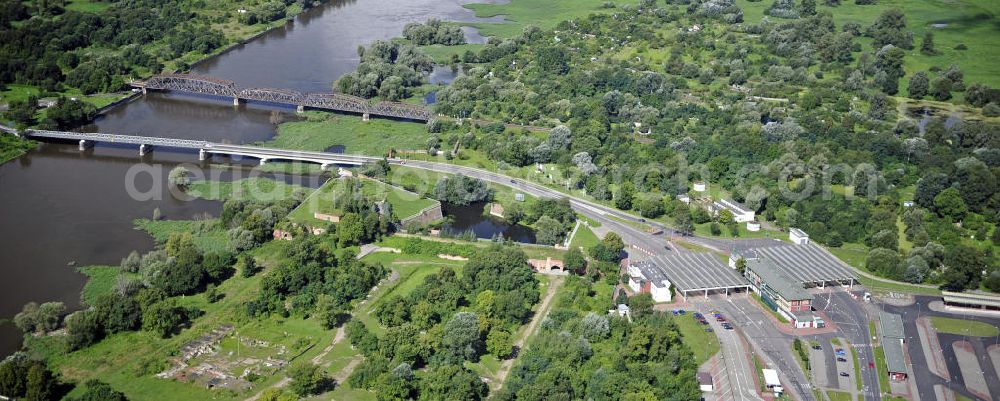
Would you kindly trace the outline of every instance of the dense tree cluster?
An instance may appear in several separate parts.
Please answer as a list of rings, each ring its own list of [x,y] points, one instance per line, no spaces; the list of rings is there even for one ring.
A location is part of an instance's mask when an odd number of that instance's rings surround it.
[[[910,78],[906,92],[916,98],[947,99],[964,89],[966,102],[998,114],[997,90],[978,83],[968,84],[959,66],[946,66],[908,75],[903,67],[908,50],[914,47],[904,12],[887,9],[868,27],[848,23],[838,26],[828,11],[812,11],[807,3],[775,1],[777,8],[797,10],[799,18],[765,20],[756,24],[727,25],[699,13],[699,7],[660,10],[654,2],[639,8],[624,8],[614,15],[594,15],[544,31],[529,27],[517,38],[490,41],[480,52],[464,58],[481,62],[438,94],[437,111],[450,115],[554,127],[548,138],[534,131],[507,129],[497,123],[446,130],[438,135],[460,139],[463,148],[480,151],[503,168],[549,162],[558,167],[560,184],[650,218],[664,218],[685,234],[703,227],[715,235],[740,235],[736,222],[677,201],[674,196],[688,191],[691,181],[704,180],[728,189],[734,198],[778,226],[803,228],[815,241],[834,247],[853,242],[898,253],[894,258],[879,250],[872,259],[877,273],[903,279],[912,249],[933,242],[949,247],[961,245],[975,249],[987,278],[998,264],[990,243],[998,230],[998,142],[995,122],[930,115],[926,124],[917,124],[918,115],[897,113],[895,100],[902,79]],[[904,218],[902,203],[915,185],[917,206],[926,210],[922,229],[913,229],[904,243],[891,225]],[[949,265],[931,263],[928,272],[916,261],[910,279],[942,284]],[[655,63],[647,52],[655,50],[667,57]],[[872,37],[873,47],[862,48],[860,36]],[[981,284],[979,280],[963,280],[971,288]],[[624,51],[627,57],[607,58]]]
[[[13,83],[36,85],[48,91],[60,90],[60,84],[78,88],[85,93],[115,91],[124,88],[124,76],[160,71],[162,67],[161,62],[174,59],[191,51],[207,53],[223,45],[225,40],[221,32],[211,28],[191,10],[190,5],[178,0],[142,0],[112,3],[106,10],[95,12],[62,11],[58,6],[59,2],[40,2],[46,6],[37,9],[34,18],[17,0],[4,0],[0,6],[5,11],[0,22],[0,84]],[[89,51],[98,48],[120,48],[117,52]]]
[[[529,317],[531,306],[539,300],[538,284],[526,262],[526,257],[520,249],[511,245],[497,244],[474,253],[460,275],[448,267],[427,277],[424,282],[405,297],[394,297],[383,300],[375,307],[374,314],[387,329],[383,336],[377,337],[366,329],[363,323],[354,321],[347,323],[347,333],[353,345],[367,357],[348,379],[352,386],[363,388],[377,388],[380,399],[454,399],[477,400],[486,398],[487,388],[477,375],[463,366],[464,361],[477,361],[482,354],[489,353],[501,358],[509,357],[512,351],[511,332]],[[418,377],[412,373],[416,369],[424,369],[426,373]]]
[[[334,200],[334,207],[344,213],[336,227],[337,238],[340,246],[356,245],[374,241],[391,232],[398,221],[395,216],[390,203],[384,200],[379,201],[368,197],[364,192],[362,181],[355,179],[348,179],[343,181],[342,190]]]
[[[694,376],[697,369],[689,350],[682,342],[682,337],[671,317],[660,312],[635,314],[633,324],[623,318],[606,316],[607,305],[594,303],[592,283],[586,278],[570,277],[561,289],[553,309],[541,324],[541,331],[530,348],[523,354],[496,399],[504,400],[589,399],[620,399],[624,393],[640,399],[698,400],[701,394]]]
[[[436,19],[431,19],[424,23],[409,23],[403,29],[403,37],[417,45],[430,45],[434,44],[449,45],[457,45],[465,43],[464,33],[459,25],[445,24]]]
[[[276,313],[287,316],[293,314],[300,316],[310,316],[315,313],[323,317],[329,328],[335,326],[340,315],[347,312],[352,300],[363,298],[374,285],[385,276],[387,270],[380,265],[358,261],[352,252],[337,252],[330,238],[333,234],[322,236],[303,235],[296,237],[291,245],[285,249],[285,261],[272,268],[262,279],[260,292],[257,297],[246,305],[248,315],[255,316]]]
[[[389,100],[399,100],[410,96],[410,88],[423,84],[425,80],[424,74],[433,71],[433,60],[414,45],[397,43],[385,41],[375,41],[366,49],[359,49],[361,61],[356,71],[343,75],[334,86],[341,92],[361,97],[368,98],[378,97]]]
[[[39,401],[55,399],[61,399],[69,389],[60,383],[52,372],[46,366],[44,362],[30,359],[23,353],[15,353],[0,362],[0,393],[7,397],[26,400]]]
[[[440,201],[458,205],[467,205],[471,203],[486,201],[492,199],[493,195],[493,191],[485,181],[478,179],[462,175],[442,177],[436,184],[433,191],[434,198]]]

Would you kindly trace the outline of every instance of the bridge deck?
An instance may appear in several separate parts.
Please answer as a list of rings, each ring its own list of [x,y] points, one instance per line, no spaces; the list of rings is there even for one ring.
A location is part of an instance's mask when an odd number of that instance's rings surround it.
[[[24,134],[29,137],[80,140],[95,142],[161,146],[190,149],[197,149],[207,153],[246,156],[266,160],[279,160],[300,161],[321,164],[347,164],[358,165],[379,159],[375,157],[319,152],[290,150],[251,146],[222,144],[204,141],[142,136],[109,134],[105,133],[89,133],[41,130],[27,130]]]
[[[350,95],[334,93],[302,93],[294,90],[275,88],[240,88],[235,82],[213,77],[188,74],[160,74],[152,77],[145,81],[133,81],[128,84],[134,87],[149,90],[167,90],[228,97],[296,106],[366,114],[380,116],[428,121],[433,115],[430,109],[422,106],[398,102],[379,101],[373,103],[366,99]]]

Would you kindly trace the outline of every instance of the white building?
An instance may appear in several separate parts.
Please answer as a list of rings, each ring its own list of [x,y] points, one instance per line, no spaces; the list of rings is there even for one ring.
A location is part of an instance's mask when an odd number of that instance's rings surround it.
[[[690,204],[691,200],[689,195],[685,194],[684,194],[677,195],[676,199],[686,204]]]
[[[751,210],[740,204],[734,201],[726,199],[723,199],[712,203],[712,212],[717,213],[723,210],[728,210],[734,215],[734,221],[741,223],[749,222],[755,220],[755,211]]]
[[[805,245],[809,243],[809,236],[803,231],[797,228],[789,228],[789,238],[791,242],[797,245]]]
[[[701,181],[693,183],[693,190],[697,192],[702,192],[706,191],[707,187],[706,183]]]
[[[629,262],[627,272],[629,276],[628,285],[635,293],[649,293],[655,303],[670,302],[672,298],[671,288],[671,284],[662,271],[650,262],[642,261],[638,262]]]
[[[753,221],[748,221],[746,224],[747,230],[751,232],[757,232],[761,230],[761,223],[755,220]]]

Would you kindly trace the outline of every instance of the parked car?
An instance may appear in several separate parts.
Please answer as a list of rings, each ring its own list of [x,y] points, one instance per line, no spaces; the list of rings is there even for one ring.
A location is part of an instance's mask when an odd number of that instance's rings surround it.
[[[838,374],[842,377],[849,377],[849,374],[845,372],[841,372]]]
[[[686,311],[682,309],[678,310],[678,312],[680,315],[685,315],[686,313]]]
[[[847,359],[842,357],[839,357],[835,359],[839,362],[847,362]]]
[[[874,363],[870,361],[869,364],[869,368],[870,368],[874,369],[875,367]]]
[[[699,312],[695,312],[691,315],[695,318],[698,319],[703,319],[704,317],[704,315]]]
[[[715,330],[711,329],[713,328],[707,327],[703,330],[705,330],[705,332],[712,332]]]
[[[815,350],[822,350],[822,346],[820,345],[814,345],[811,347]]]

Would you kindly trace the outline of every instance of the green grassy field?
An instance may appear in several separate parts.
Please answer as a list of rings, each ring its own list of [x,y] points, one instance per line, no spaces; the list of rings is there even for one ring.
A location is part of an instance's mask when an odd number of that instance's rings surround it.
[[[587,225],[580,224],[575,236],[570,243],[570,248],[580,247],[587,249],[599,243],[600,240]]]
[[[1000,335],[1000,329],[992,325],[983,322],[935,316],[930,317],[932,325],[938,332],[952,334],[967,336],[988,337],[995,337]]]
[[[383,119],[375,119],[365,122],[358,116],[349,116],[309,111],[307,121],[286,122],[280,125],[277,136],[261,145],[289,149],[315,151],[323,151],[335,145],[345,146],[345,153],[383,156],[391,149],[425,149],[429,135],[423,123],[394,121]]]
[[[586,16],[596,12],[613,12],[617,8],[605,9],[600,6],[608,0],[550,0],[546,1],[532,0],[512,0],[508,3],[503,4],[472,3],[463,6],[474,11],[477,17],[485,18],[503,15],[508,22],[503,24],[489,23],[474,23],[469,25],[477,27],[483,36],[491,36],[512,37],[520,34],[524,26],[529,25],[537,26],[543,29],[550,29],[556,26],[560,21],[573,19]],[[628,4],[636,4],[637,0],[613,1],[617,6]]]
[[[689,316],[678,316],[673,319],[676,322],[686,344],[690,347],[694,355],[696,364],[699,366],[705,362],[714,355],[720,351],[720,345],[715,334],[703,331],[706,326],[701,325],[697,320]]]
[[[6,163],[6,162],[17,158],[23,155],[30,150],[34,148],[37,144],[33,141],[21,139],[11,135],[4,134],[0,134],[0,164]]]
[[[909,76],[918,71],[926,71],[932,66],[947,67],[951,64],[957,64],[964,70],[966,83],[982,82],[994,87],[1000,86],[1000,28],[996,19],[1000,14],[1000,2],[992,0],[880,0],[874,5],[856,5],[849,1],[843,1],[839,7],[828,7],[819,2],[818,11],[831,10],[838,28],[845,22],[856,22],[864,27],[869,25],[885,10],[892,8],[903,9],[907,19],[907,28],[914,32],[915,49],[907,52],[905,67],[907,75],[900,82],[901,93],[905,93]],[[738,0],[737,5],[744,9],[745,21],[755,23],[761,20],[764,11],[773,1],[750,2],[746,0]],[[919,53],[919,47],[925,32],[931,30],[934,34],[935,48],[942,54],[934,56],[929,56]],[[865,51],[871,51],[871,39],[861,39]],[[966,44],[968,50],[954,50],[957,44]],[[932,24],[947,24],[939,29]]]
[[[98,296],[109,293],[113,290],[116,283],[116,279],[120,271],[119,266],[88,266],[79,268],[80,272],[89,278],[82,291],[81,298],[87,305],[93,305]]]
[[[229,251],[229,240],[226,231],[214,224],[215,220],[211,220],[207,225],[212,226],[204,230],[197,229],[203,222],[178,220],[160,220],[138,219],[134,221],[136,227],[148,233],[159,242],[165,242],[172,233],[193,233],[194,244],[206,253],[217,252]]]
[[[695,235],[717,238],[769,238],[776,239],[788,242],[788,234],[777,231],[769,230],[763,228],[757,232],[749,231],[746,227],[746,223],[738,223],[738,235],[734,237],[725,225],[720,224],[721,234],[717,236],[711,234],[711,223],[703,223],[695,226]]]
[[[56,94],[67,97],[76,98],[82,101],[90,103],[99,108],[106,106],[128,95],[126,94],[105,94],[83,95],[83,93],[75,89],[71,89]],[[0,91],[0,103],[6,103],[17,100],[24,100],[31,96],[40,96],[41,92],[38,87],[28,85],[12,84],[8,84],[5,90]]]
[[[427,207],[432,206],[436,201],[415,195],[400,188],[369,179],[361,179],[362,191],[366,196],[380,200],[387,200],[392,206],[393,210],[398,218],[402,219],[413,215]],[[314,193],[310,196],[297,208],[289,214],[289,220],[300,223],[318,223],[322,222],[313,217],[315,212],[336,215],[340,215],[341,211],[334,207],[334,199],[343,194],[346,189],[344,180],[334,179],[328,181]]]
[[[297,192],[301,192],[306,196],[312,193],[313,189],[296,185],[288,184],[267,178],[252,177],[231,182],[202,180],[191,183],[188,187],[186,192],[191,195],[202,198],[215,200],[234,199],[261,201],[267,202],[280,200],[288,198]]]
[[[87,0],[74,0],[69,2],[64,7],[66,10],[70,10],[82,12],[99,12],[108,8],[113,3],[109,2]]]

